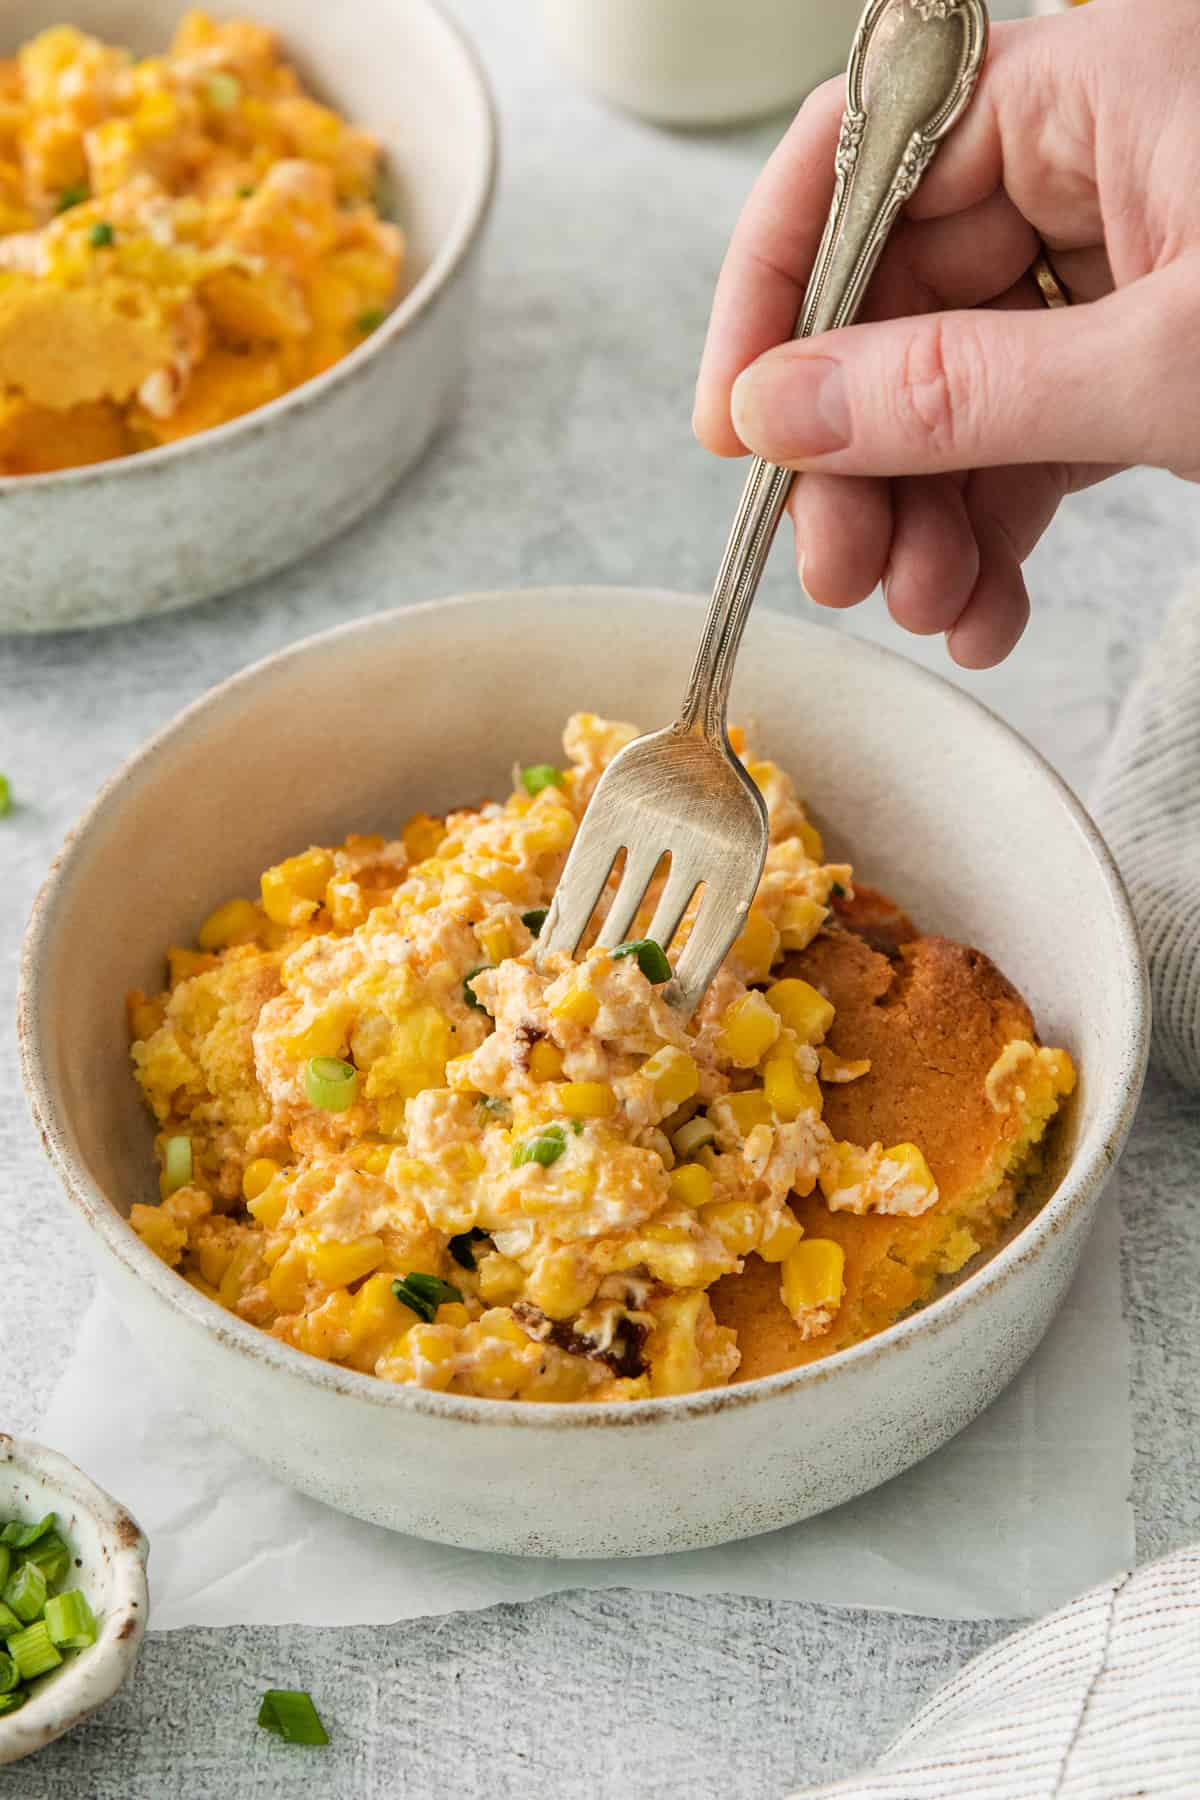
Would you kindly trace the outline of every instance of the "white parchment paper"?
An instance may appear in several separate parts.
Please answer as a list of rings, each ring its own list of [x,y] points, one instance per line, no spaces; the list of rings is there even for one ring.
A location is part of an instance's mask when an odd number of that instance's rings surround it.
[[[639,1587],[692,1594],[727,1593],[967,1618],[1034,1615],[1051,1608],[1131,1562],[1135,1548],[1129,1494],[1132,1454],[1127,1338],[1120,1304],[1119,1225],[1115,1192],[1110,1190],[1075,1286],[1044,1343],[1020,1377],[986,1414],[935,1455],[889,1484],[827,1515],[746,1542],[703,1551],[629,1560],[560,1561],[484,1554],[419,1541],[346,1517],[287,1488],[176,1404],[166,1372],[147,1363],[105,1295],[96,1298],[41,1430],[43,1441],[72,1458],[131,1509],[149,1536],[152,1622],[156,1628],[258,1624],[349,1625],[473,1609],[570,1588]]]

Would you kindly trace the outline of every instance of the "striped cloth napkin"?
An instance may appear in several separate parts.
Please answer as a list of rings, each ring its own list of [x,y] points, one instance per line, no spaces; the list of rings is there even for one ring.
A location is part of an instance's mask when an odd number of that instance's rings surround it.
[[[1200,1798],[1200,1547],[1193,1547],[1110,1582],[991,1648],[933,1696],[871,1772],[795,1796],[793,1800],[1186,1800]],[[1177,603],[1126,701],[1097,782],[1092,810],[1126,880],[1147,956],[1155,1018],[1152,1056],[1157,1066],[1191,1089],[1200,1088],[1200,711],[1195,690],[1200,660],[1200,600],[1186,592]]]

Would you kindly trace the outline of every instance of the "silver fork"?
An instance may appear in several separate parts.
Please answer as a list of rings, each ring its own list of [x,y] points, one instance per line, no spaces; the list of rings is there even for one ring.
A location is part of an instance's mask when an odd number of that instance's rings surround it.
[[[538,963],[554,952],[575,953],[622,850],[627,856],[621,879],[597,940],[610,949],[624,942],[661,860],[669,854],[670,868],[647,934],[665,952],[700,885],[705,891],[665,996],[685,1020],[693,1012],[739,933],[762,874],[769,839],[763,799],[728,743],[726,713],[735,660],[755,593],[793,481],[793,473],[755,458],[726,546],[682,709],[674,725],[629,743],[607,767],[583,819],[539,939]],[[869,0],[856,34],[848,68],[846,108],[836,154],[835,194],[795,335],[803,338],[852,323],[899,211],[915,191],[934,153],[970,101],[987,45],[985,0]]]

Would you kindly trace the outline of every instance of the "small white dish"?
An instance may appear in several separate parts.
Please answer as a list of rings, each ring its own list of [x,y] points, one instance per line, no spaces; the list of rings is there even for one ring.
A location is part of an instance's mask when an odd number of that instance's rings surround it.
[[[215,903],[255,889],[260,871],[287,854],[506,790],[513,762],[554,757],[566,714],[586,709],[652,726],[672,717],[700,625],[700,602],[648,590],[576,587],[478,595],[381,614],[294,645],[234,677],[185,711],[109,781],[62,851],[38,899],[24,945],[18,1024],[26,1086],[47,1149],[85,1226],[100,1271],[148,1359],[169,1367],[182,1400],[287,1482],[341,1509],[408,1533],[476,1548],[569,1557],[648,1554],[749,1537],[841,1504],[929,1454],[994,1399],[1033,1351],[1068,1289],[1140,1093],[1149,1032],[1145,972],[1127,897],[1096,829],[1058,777],[1018,735],[961,691],[894,654],[796,618],[761,609],[749,623],[730,706],[761,748],[793,773],[831,849],[904,905],[924,930],[953,936],[990,954],[1028,998],[1044,1039],[1072,1052],[1081,1081],[1048,1153],[1040,1212],[949,1292],[878,1336],[809,1366],[706,1393],[620,1405],[497,1402],[396,1385],[304,1355],[209,1301],[156,1258],[125,1222],[131,1201],[157,1198],[152,1125],[131,1074],[121,999],[128,988],[158,989],[166,944],[188,942]]]
[[[457,399],[468,344],[477,252],[492,197],[496,163],[496,125],[488,84],[471,46],[432,0],[354,0],[353,7],[296,0],[209,0],[207,10],[219,19],[247,14],[275,30],[309,86],[382,141],[407,242],[403,297],[383,325],[325,373],[243,417],[170,446],[111,462],[46,475],[0,477],[4,554],[0,561],[0,632],[34,632],[93,626],[161,613],[242,586],[304,556],[358,518],[419,458]],[[0,25],[0,56],[68,14],[72,24],[144,55],[165,46],[186,6],[183,0],[7,0]]]
[[[69,1585],[82,1589],[98,1621],[97,1643],[66,1659],[60,1668],[41,1678],[23,1708],[0,1717],[0,1765],[16,1762],[54,1740],[92,1714],[118,1691],[137,1661],[148,1617],[146,1566],[148,1543],[130,1514],[65,1458],[33,1441],[0,1434],[0,1519],[19,1518],[29,1522],[55,1511],[61,1533],[73,1553],[76,1565]]]

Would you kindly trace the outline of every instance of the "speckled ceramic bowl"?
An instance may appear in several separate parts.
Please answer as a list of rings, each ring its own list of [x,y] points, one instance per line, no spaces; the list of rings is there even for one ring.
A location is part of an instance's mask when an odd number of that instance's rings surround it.
[[[54,1510],[76,1562],[70,1585],[82,1588],[97,1619],[98,1633],[94,1646],[66,1658],[60,1668],[41,1678],[22,1709],[0,1717],[0,1765],[18,1761],[86,1719],[116,1693],[137,1662],[148,1615],[146,1567],[148,1544],[129,1514],[67,1459],[36,1443],[0,1433],[0,1519],[18,1518],[29,1522]]]
[[[995,1397],[1033,1350],[1067,1289],[1139,1094],[1147,1042],[1147,988],[1128,903],[1105,849],[1073,796],[1020,737],[959,691],[898,657],[824,629],[763,611],[752,620],[739,662],[734,707],[764,749],[796,774],[835,854],[851,852],[862,875],[902,899],[925,928],[958,936],[989,952],[1026,992],[1046,1040],[1068,1046],[1083,1074],[1047,1171],[1045,1206],[1017,1237],[940,1299],[879,1337],[800,1370],[700,1395],[609,1407],[502,1404],[396,1386],[306,1357],[221,1310],[164,1267],[124,1223],[131,1201],[156,1197],[151,1125],[129,1072],[122,999],[126,988],[159,986],[164,944],[189,941],[209,910],[288,852],[506,789],[512,764],[555,757],[564,715],[582,707],[656,726],[674,715],[702,617],[694,601],[647,591],[575,588],[480,596],[387,614],[308,640],[242,673],[189,709],[110,781],[63,851],[39,899],[25,944],[20,1017],[27,1088],[48,1149],[129,1325],[193,1407],[288,1481],[343,1509],[408,1532],[470,1546],[571,1556],[670,1551],[756,1534],[838,1504],[891,1476],[943,1443]]]
[[[495,128],[488,86],[472,51],[433,0],[354,0],[353,5],[284,0],[205,0],[215,17],[250,15],[279,31],[285,50],[311,88],[382,139],[408,247],[403,298],[383,325],[331,369],[268,405],[178,444],[105,464],[41,476],[0,478],[0,632],[44,631],[95,625],[167,611],[248,583],[304,555],[359,517],[420,456],[456,398],[466,352],[478,246],[492,195],[496,159]],[[0,56],[61,18],[143,54],[163,47],[186,6],[182,0],[10,0],[0,19]]]

